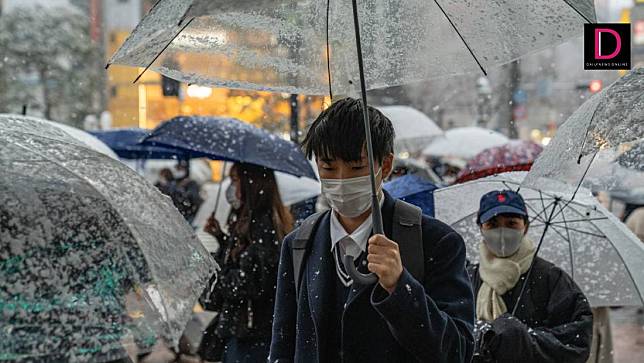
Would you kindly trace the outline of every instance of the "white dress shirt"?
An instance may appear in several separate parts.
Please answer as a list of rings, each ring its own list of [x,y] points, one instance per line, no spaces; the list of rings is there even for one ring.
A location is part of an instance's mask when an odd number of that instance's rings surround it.
[[[341,267],[342,262],[345,255],[351,255],[355,261],[367,249],[368,239],[371,237],[373,222],[370,214],[363,223],[350,234],[344,228],[340,222],[335,211],[331,211],[330,226],[331,248],[331,252],[334,256],[334,260],[336,265],[336,271],[342,283],[346,286],[350,286],[352,281],[345,271],[343,266]],[[379,202],[381,208],[385,198],[381,196]],[[336,251],[337,247],[341,250]],[[338,257],[342,258],[339,261]]]

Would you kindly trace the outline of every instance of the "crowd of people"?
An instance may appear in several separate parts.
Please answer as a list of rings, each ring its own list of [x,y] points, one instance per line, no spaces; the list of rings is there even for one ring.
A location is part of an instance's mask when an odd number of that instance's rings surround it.
[[[391,122],[375,108],[369,108],[378,193],[385,234],[374,234],[371,213],[371,192],[360,101],[348,98],[335,102],[314,121],[302,145],[305,153],[316,161],[321,183],[321,197],[329,208],[316,214],[311,207],[295,229],[292,213],[283,204],[272,169],[236,162],[229,172],[231,183],[224,195],[232,208],[224,230],[213,213],[204,230],[218,240],[220,247],[213,255],[222,269],[201,297],[202,306],[217,313],[207,328],[198,351],[202,360],[229,362],[430,362],[588,362],[593,340],[593,313],[582,291],[565,271],[535,254],[535,243],[526,235],[530,227],[528,210],[521,194],[510,190],[491,191],[481,198],[477,218],[480,234],[478,264],[468,262],[462,237],[449,226],[390,196],[381,186],[394,170],[393,149],[394,132]],[[376,274],[378,283],[366,286],[353,281],[349,269]],[[180,180],[160,184],[166,191],[183,187]],[[594,357],[600,348],[592,347],[594,361],[608,361]],[[349,255],[355,266],[345,266]]]

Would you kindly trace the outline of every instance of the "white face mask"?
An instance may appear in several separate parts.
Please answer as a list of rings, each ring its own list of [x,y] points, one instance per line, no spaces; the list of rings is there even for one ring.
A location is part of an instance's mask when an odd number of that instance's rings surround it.
[[[231,183],[227,188],[225,192],[225,195],[226,199],[233,209],[239,209],[241,205],[241,201],[237,198],[235,185],[231,182]]]
[[[321,190],[322,194],[333,210],[343,216],[351,218],[356,217],[367,211],[371,206],[371,190],[370,175],[345,179],[321,179]],[[376,180],[382,171],[380,169],[376,176]]]
[[[495,256],[503,258],[511,256],[517,252],[520,246],[524,236],[524,231],[511,228],[500,227],[481,231],[485,243],[488,248]]]

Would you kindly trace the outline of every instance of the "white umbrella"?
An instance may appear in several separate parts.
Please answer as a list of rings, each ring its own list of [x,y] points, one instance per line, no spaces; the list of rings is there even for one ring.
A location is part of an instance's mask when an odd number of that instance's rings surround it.
[[[644,295],[644,246],[631,231],[593,197],[588,189],[581,188],[572,202],[568,198],[575,187],[552,180],[542,189],[535,189],[524,186],[519,190],[528,207],[530,222],[529,235],[536,244],[545,233],[538,255],[555,264],[570,274],[586,295],[592,306],[643,305]],[[465,239],[469,262],[478,262],[478,245],[482,238],[475,220],[481,196],[492,190],[518,189],[527,172],[514,172],[501,174],[434,191],[435,217],[452,226]],[[545,232],[547,221],[550,228]]]
[[[378,108],[381,112],[391,120],[396,134],[395,141],[395,153],[398,155],[404,152],[415,153],[420,151],[431,142],[434,138],[443,134],[443,130],[431,119],[423,113],[409,106],[383,106]]]
[[[118,156],[104,143],[100,140],[94,136],[84,131],[74,127],[66,125],[61,123],[43,120],[40,121],[54,126],[62,130],[74,138],[80,141],[86,145],[90,148],[94,150],[110,157],[118,160]]]
[[[469,159],[486,149],[491,147],[503,145],[509,142],[509,139],[501,133],[491,130],[478,127],[463,127],[451,129],[446,131],[443,137],[438,138],[423,150],[423,155],[430,156],[448,156]]]

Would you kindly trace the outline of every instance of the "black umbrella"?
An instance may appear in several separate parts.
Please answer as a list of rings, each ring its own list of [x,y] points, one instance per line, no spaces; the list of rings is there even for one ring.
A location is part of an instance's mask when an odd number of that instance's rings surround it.
[[[142,141],[142,145],[161,146],[179,150],[195,157],[205,157],[217,160],[235,161],[253,164],[297,176],[302,176],[317,179],[310,164],[298,146],[293,143],[252,125],[235,119],[219,117],[180,116],[165,122],[156,128]]]

